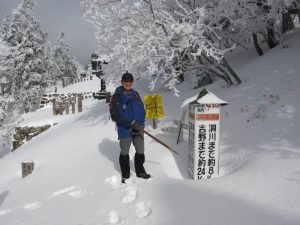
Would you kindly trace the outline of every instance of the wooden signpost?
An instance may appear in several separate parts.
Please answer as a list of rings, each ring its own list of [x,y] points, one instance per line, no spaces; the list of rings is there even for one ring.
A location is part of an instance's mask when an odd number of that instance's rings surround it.
[[[189,103],[189,152],[188,173],[190,178],[198,180],[203,179],[208,179],[219,176],[219,150],[220,128],[220,109],[222,105],[226,105],[228,103],[220,99],[212,93],[204,89],[200,93],[198,97],[195,101]]]

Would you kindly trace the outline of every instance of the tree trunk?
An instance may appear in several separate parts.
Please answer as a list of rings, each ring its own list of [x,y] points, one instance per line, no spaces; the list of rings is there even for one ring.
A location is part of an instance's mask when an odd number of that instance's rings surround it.
[[[181,84],[184,80],[184,74],[182,72],[179,76],[179,80]]]
[[[222,69],[222,65],[217,63],[213,58],[209,58],[209,57],[204,54],[206,53],[202,53],[202,57],[207,61],[210,66],[211,64],[211,69],[214,70],[219,70],[217,71],[219,72],[215,71],[217,73],[215,74],[220,74],[224,75],[225,79],[224,79],[227,84],[231,86],[232,84],[233,86],[233,82],[231,78],[230,79],[230,75],[223,67]]]
[[[208,69],[209,75],[214,75],[212,76],[218,77],[222,79],[228,84],[229,84],[229,83],[225,76],[222,75],[218,73],[212,69]]]
[[[267,42],[270,49],[274,48],[275,47],[278,45],[278,42],[275,37],[274,26],[273,22],[272,24],[271,22],[267,28]]]
[[[257,52],[259,56],[262,56],[263,55],[263,51],[260,47],[258,43],[257,36],[258,35],[254,33],[253,34],[252,33],[253,43]]]
[[[237,81],[237,84],[240,84],[242,82],[240,78],[235,72],[232,68],[228,63],[226,59],[224,58],[223,57],[222,62],[226,68],[230,73],[233,78]]]
[[[282,33],[286,33],[284,32],[294,29],[294,24],[292,19],[289,13],[282,13]]]
[[[268,27],[267,32],[267,38],[268,36],[267,41],[269,42],[267,42],[270,49],[271,49],[277,46],[278,42],[277,42],[275,37],[275,33],[273,29],[269,29]]]

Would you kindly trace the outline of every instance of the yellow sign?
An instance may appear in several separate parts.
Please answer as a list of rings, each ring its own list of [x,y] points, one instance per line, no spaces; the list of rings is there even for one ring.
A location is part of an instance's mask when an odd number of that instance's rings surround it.
[[[160,95],[150,95],[148,96],[144,96],[144,100],[146,112],[146,119],[156,119],[163,118],[164,116],[162,100],[162,96]]]

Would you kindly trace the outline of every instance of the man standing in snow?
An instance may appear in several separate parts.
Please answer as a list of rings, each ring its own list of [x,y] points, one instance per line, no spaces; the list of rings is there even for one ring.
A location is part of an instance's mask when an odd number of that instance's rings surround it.
[[[127,72],[122,75],[122,85],[117,88],[114,95],[114,100],[112,101],[114,114],[117,127],[118,134],[121,151],[119,158],[119,160],[122,176],[122,182],[125,183],[125,180],[130,177],[130,169],[129,150],[132,142],[134,146],[136,151],[134,160],[134,164],[137,177],[145,179],[149,179],[151,175],[146,173],[145,169],[143,165],[145,161],[144,148],[144,132],[143,134],[145,119],[145,114],[144,105],[140,97],[139,93],[132,88],[134,80],[133,75]]]

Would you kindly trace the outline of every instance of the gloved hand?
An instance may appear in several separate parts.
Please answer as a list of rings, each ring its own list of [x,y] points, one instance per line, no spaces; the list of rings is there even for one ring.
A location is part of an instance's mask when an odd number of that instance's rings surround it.
[[[134,121],[131,125],[131,128],[134,133],[138,133],[142,131],[144,128],[143,126],[138,123]]]

